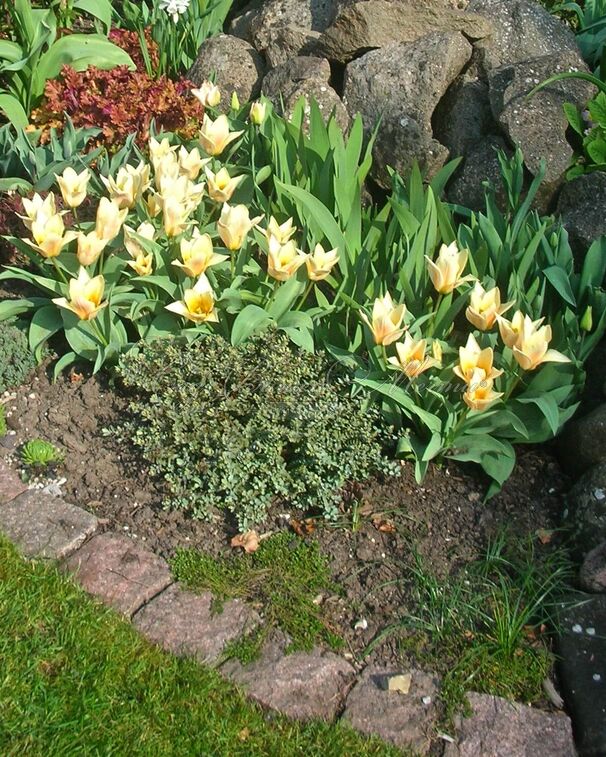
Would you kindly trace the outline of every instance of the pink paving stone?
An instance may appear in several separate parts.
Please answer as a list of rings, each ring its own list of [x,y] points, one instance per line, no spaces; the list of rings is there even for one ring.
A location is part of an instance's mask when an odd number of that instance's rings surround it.
[[[133,619],[134,626],[150,640],[177,654],[192,656],[201,662],[209,664],[217,660],[226,644],[249,632],[260,623],[260,618],[250,607],[239,601],[229,601],[224,604],[221,612],[212,612],[211,607],[212,597],[210,593],[196,594],[184,589],[178,584],[174,584],[157,596],[137,613]]]
[[[417,670],[399,671],[389,670],[373,666],[365,669],[358,682],[349,693],[342,719],[355,729],[367,735],[375,735],[403,749],[414,749],[416,753],[425,754],[430,746],[431,736],[434,731],[438,715],[436,704],[439,691],[439,681],[433,674]],[[408,693],[387,690],[388,675],[406,672],[411,673],[411,685]]]
[[[4,460],[0,460],[0,505],[5,503],[15,498],[27,490],[27,486],[21,481],[18,475]]]
[[[334,653],[324,653],[316,649],[311,652],[297,652],[285,654],[283,644],[272,639],[265,647],[259,660],[244,667],[238,660],[230,660],[221,667],[221,672],[244,689],[248,695],[262,705],[297,720],[321,719],[333,722],[340,710],[348,690],[355,679],[355,671],[349,663]]]
[[[63,563],[63,569],[73,573],[75,578],[84,589],[115,609],[130,617],[143,605],[167,587],[171,582],[171,576],[167,563],[160,557],[144,549],[126,537],[110,533],[105,533],[94,537]]]
[[[57,498],[36,490],[29,490],[10,501],[0,505],[0,531],[14,543],[26,557],[35,558],[62,559],[74,552],[96,531],[98,524],[97,518],[86,511]]]

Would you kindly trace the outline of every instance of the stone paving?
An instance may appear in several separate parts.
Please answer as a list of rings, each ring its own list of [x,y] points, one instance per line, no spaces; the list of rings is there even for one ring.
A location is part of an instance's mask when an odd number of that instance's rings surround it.
[[[439,680],[425,671],[392,671],[371,666],[360,672],[340,655],[319,650],[286,654],[287,638],[277,632],[267,640],[259,659],[246,666],[233,659],[222,661],[220,656],[225,646],[253,629],[262,621],[256,612],[240,601],[226,602],[221,613],[213,612],[211,594],[196,595],[173,581],[166,561],[121,534],[97,533],[99,521],[85,510],[35,490],[28,491],[6,464],[0,462],[0,530],[29,558],[59,560],[61,569],[70,574],[88,592],[131,619],[135,627],[151,641],[176,654],[192,656],[204,664],[217,664],[221,673],[246,691],[250,697],[262,705],[298,720],[317,718],[329,721],[340,719],[364,734],[375,735],[397,746],[426,753],[437,734]],[[484,695],[469,693],[472,717],[461,720],[456,741],[446,744],[446,757],[569,757],[575,754],[569,717],[562,714],[552,714]],[[399,678],[408,682],[402,690],[393,690],[389,683],[395,673],[409,673]]]

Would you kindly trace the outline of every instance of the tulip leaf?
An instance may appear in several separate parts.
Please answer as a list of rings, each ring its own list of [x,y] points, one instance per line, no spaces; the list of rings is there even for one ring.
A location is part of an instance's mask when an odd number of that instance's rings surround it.
[[[570,279],[564,270],[560,266],[554,265],[544,270],[543,272],[546,278],[562,298],[571,305],[576,307],[576,301],[570,283]]]
[[[519,403],[524,404],[534,404],[538,407],[545,417],[554,436],[557,434],[560,426],[560,419],[558,405],[551,392],[532,397],[520,397],[515,400]]]
[[[58,307],[55,304],[42,307],[35,312],[31,320],[28,337],[29,341],[29,345],[37,360],[41,359],[42,350],[48,339],[63,328],[63,319]]]
[[[107,32],[111,26],[112,7],[109,0],[74,0],[73,8],[86,12],[101,21]]]
[[[366,378],[356,377],[355,382],[359,385],[366,387],[381,394],[395,402],[410,416],[416,417],[423,422],[432,433],[440,434],[442,425],[439,417],[429,412],[418,406],[414,399],[402,388],[386,380],[377,380]]]
[[[293,305],[298,296],[302,293],[305,287],[304,283],[299,281],[292,276],[291,278],[279,286],[278,290],[267,310],[271,317],[279,321],[283,315],[287,313]]]
[[[22,314],[48,304],[48,298],[32,297],[33,298],[13,299],[7,299],[0,302],[0,321]]]
[[[55,364],[53,370],[53,381],[56,381],[61,372],[70,365],[76,362],[78,356],[77,356],[75,352],[71,351],[64,354]]]
[[[262,330],[270,324],[273,320],[269,314],[262,308],[256,305],[251,305],[246,306],[238,315],[233,324],[231,334],[231,341],[232,345],[236,346],[242,343],[253,334]]]

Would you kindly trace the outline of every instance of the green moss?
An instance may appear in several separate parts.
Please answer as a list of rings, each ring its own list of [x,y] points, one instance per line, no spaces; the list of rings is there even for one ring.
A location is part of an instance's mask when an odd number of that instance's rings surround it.
[[[29,347],[27,337],[24,331],[17,326],[15,320],[0,321],[0,392],[21,385],[36,366],[36,361]]]
[[[257,655],[266,634],[273,628],[279,628],[291,638],[290,650],[310,650],[319,640],[336,649],[342,645],[342,640],[323,621],[320,608],[313,601],[320,592],[335,589],[331,585],[327,561],[320,553],[316,542],[307,543],[292,535],[285,533],[273,536],[261,543],[258,550],[252,554],[234,555],[219,559],[195,550],[180,550],[171,563],[176,578],[195,590],[208,590],[213,592],[220,602],[228,599],[239,598],[259,603],[263,606],[264,633],[238,643],[228,651],[241,659],[252,659]]]

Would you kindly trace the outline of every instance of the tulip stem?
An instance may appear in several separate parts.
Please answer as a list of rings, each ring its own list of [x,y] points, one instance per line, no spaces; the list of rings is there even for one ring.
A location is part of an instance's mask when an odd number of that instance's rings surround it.
[[[103,346],[108,346],[108,342],[104,336],[96,321],[92,319],[89,321],[93,329],[100,340]]]
[[[301,298],[296,308],[297,312],[301,309],[308,297],[314,284],[314,281],[309,281]]]
[[[519,374],[515,374],[515,377],[511,384],[506,392],[503,397],[503,402],[507,402],[522,379],[522,378]]]
[[[65,276],[65,275],[59,266],[55,258],[52,258],[52,262],[55,269],[58,275],[65,284],[69,283],[68,282]]]

